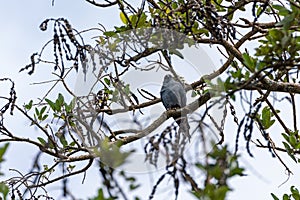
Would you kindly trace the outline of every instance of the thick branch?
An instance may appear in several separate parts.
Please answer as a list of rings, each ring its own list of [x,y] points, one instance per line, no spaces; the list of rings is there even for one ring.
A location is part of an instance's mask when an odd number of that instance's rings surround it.
[[[256,83],[245,85],[243,88],[247,90],[256,90],[260,89],[265,90],[277,92],[294,93],[300,94],[300,84],[295,83],[279,82],[273,81],[269,79],[264,83]],[[240,84],[243,85],[243,83]]]
[[[102,8],[107,7],[109,7],[117,4],[118,1],[112,1],[114,2],[109,1],[105,1],[108,3],[104,4],[106,3],[98,3],[94,0],[87,0],[85,1],[95,6],[100,7],[104,7]]]
[[[137,134],[130,136],[122,138],[112,143],[112,144],[116,144],[121,142],[121,145],[127,144],[134,141],[144,137],[148,135],[154,131],[156,129],[164,122],[169,118],[172,117],[181,116],[182,114],[186,114],[194,112],[194,111],[202,105],[204,104],[211,98],[210,93],[205,93],[204,95],[199,98],[195,101],[191,103],[185,107],[181,109],[177,110],[170,110],[166,111],[150,125],[145,129],[138,132]]]

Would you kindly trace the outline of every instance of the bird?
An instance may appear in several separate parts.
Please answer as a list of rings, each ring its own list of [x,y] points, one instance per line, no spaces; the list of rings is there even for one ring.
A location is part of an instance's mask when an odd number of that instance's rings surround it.
[[[164,78],[162,87],[160,92],[161,100],[166,110],[174,109],[178,109],[182,108],[186,106],[187,99],[186,98],[186,92],[184,87],[182,83],[178,81],[176,81],[170,74],[166,74]],[[189,127],[186,115],[182,115],[175,118],[174,119],[178,125],[179,127],[179,132],[183,132],[190,140],[189,129]]]

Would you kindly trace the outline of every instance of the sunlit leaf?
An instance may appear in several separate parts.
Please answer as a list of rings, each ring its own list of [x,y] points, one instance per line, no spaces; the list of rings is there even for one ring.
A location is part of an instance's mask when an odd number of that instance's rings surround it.
[[[128,24],[128,21],[125,14],[124,15],[123,11],[120,12],[120,17],[121,21],[125,24]]]

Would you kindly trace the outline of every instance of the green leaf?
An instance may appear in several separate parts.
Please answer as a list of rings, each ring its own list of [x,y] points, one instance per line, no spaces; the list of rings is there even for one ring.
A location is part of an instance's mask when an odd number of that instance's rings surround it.
[[[246,71],[244,75],[244,77],[247,81],[250,77],[250,72],[248,71]]]
[[[136,181],[136,178],[134,177],[126,177],[126,180],[132,182]]]
[[[103,33],[105,36],[110,37],[114,36],[116,33],[113,31],[107,31]]]
[[[289,141],[289,137],[286,133],[282,133],[282,135],[286,141]]]
[[[124,88],[124,91],[126,95],[130,95],[130,85],[128,84],[126,84]]]
[[[297,140],[295,136],[293,135],[292,134],[289,138],[289,143],[290,143],[292,147],[296,146],[297,142]]]
[[[262,7],[258,7],[256,11],[256,16],[258,16],[262,14],[261,12],[263,11]]]
[[[279,198],[272,193],[271,192],[271,196],[272,196],[274,200],[279,200]]]
[[[37,138],[41,144],[45,146],[47,143],[43,138],[39,137]]]
[[[294,148],[297,150],[299,150],[300,148],[300,142],[298,142],[295,146]]]
[[[233,8],[229,7],[227,10],[228,19],[232,20],[235,13],[231,11],[233,11]]]
[[[67,113],[71,113],[72,112],[72,108],[71,107],[69,103],[69,105],[66,103],[64,103],[65,110]]]
[[[191,97],[196,97],[197,95],[197,93],[194,89],[191,94]]]
[[[287,151],[287,153],[290,153],[291,152],[291,148],[289,144],[285,142],[282,142],[284,146]]]
[[[279,11],[278,14],[282,16],[285,16],[291,13],[292,12],[285,7],[280,5],[272,5],[273,8]]]
[[[44,170],[46,171],[50,170],[49,169],[48,165],[43,165]]]
[[[300,195],[298,190],[299,189],[295,188],[295,186],[291,186],[290,191],[291,189],[292,195],[292,196],[295,200],[299,200],[300,199]]]
[[[39,114],[39,111],[36,107],[35,110],[35,114],[37,117],[41,114]]]
[[[297,163],[297,159],[296,158],[293,154],[293,151],[288,143],[284,142],[282,142],[285,147],[285,149],[286,149],[289,156]]]
[[[66,147],[68,144],[67,139],[66,141],[65,137],[61,137],[60,139],[59,137],[61,144],[64,146],[62,147]]]
[[[77,165],[73,165],[69,164],[67,168],[69,172],[72,172],[73,170],[76,166]]]
[[[44,115],[43,114],[45,111],[47,107],[48,106],[44,106],[40,111],[40,115]]]
[[[136,28],[138,28],[143,27],[146,23],[146,21],[147,17],[145,13],[143,12],[139,17],[138,22],[136,26]]]
[[[204,35],[209,36],[209,31],[207,29],[203,28],[197,28],[194,32],[193,30],[194,34],[206,34]]]
[[[33,104],[33,100],[29,100],[31,101],[23,107],[25,107],[25,109],[30,110],[31,109]]]
[[[217,165],[218,166],[211,167],[209,170],[209,175],[210,175],[219,180],[222,176],[223,174],[223,172],[219,166]]]
[[[98,193],[96,197],[89,199],[92,200],[106,200],[106,198],[105,198],[103,190],[100,188],[98,191]]]
[[[46,120],[48,117],[47,113],[46,115],[43,116],[41,120],[42,121]]]
[[[110,85],[111,82],[110,81],[108,78],[104,78],[104,82],[108,85]]]
[[[77,142],[73,141],[69,144],[69,146],[73,146],[72,147],[76,145],[76,143]]]
[[[128,21],[125,14],[121,11],[120,14],[120,18],[121,20],[124,24],[128,24]]]
[[[267,106],[263,108],[262,113],[262,123],[265,129],[269,128],[271,123],[270,120],[271,122],[271,112],[269,107]]]
[[[172,2],[171,7],[172,5],[172,9],[174,9],[178,8],[178,6],[177,2]]]
[[[43,106],[41,110],[38,110],[38,108],[35,108],[35,116],[36,116],[38,120],[42,121],[44,118],[43,113],[46,111],[47,107],[48,106],[44,106],[44,108]]]
[[[65,147],[69,144],[68,143],[64,135],[62,133],[59,138],[60,142],[63,146],[64,147]]]
[[[50,107],[55,113],[56,110],[57,112],[56,107],[55,103],[48,99],[45,99],[45,100],[48,104]]]
[[[227,192],[230,191],[230,190],[228,186],[222,186],[218,188],[216,188],[218,189],[213,192],[215,192],[215,196],[220,200],[221,200],[225,199],[226,195]]]
[[[3,199],[6,200],[7,198],[7,196],[9,192],[9,188],[5,183],[1,182],[0,185],[0,193],[4,194],[3,195]]]
[[[52,142],[53,141],[48,138],[48,142],[46,143],[47,145],[47,147],[51,148],[49,149],[54,149],[54,148],[56,145]]]
[[[248,67],[249,70],[253,72],[255,69],[255,64],[256,66],[255,61],[249,54],[245,53],[242,53],[244,54],[242,56],[244,60],[244,64]]]
[[[236,71],[232,71],[231,74],[233,78],[238,78],[240,80],[242,77],[242,71],[240,68]]]
[[[257,67],[256,65],[257,70],[261,70],[266,67],[266,63],[262,62],[257,63]]]
[[[9,145],[9,143],[6,143],[6,145],[5,143],[3,147],[0,147],[0,162],[4,161],[3,157],[6,152]]]
[[[290,200],[289,195],[285,194],[283,196],[283,200]]]
[[[244,174],[243,173],[244,169],[242,168],[237,167],[233,169],[230,171],[230,176],[233,176],[238,175],[243,176]]]
[[[169,52],[171,55],[175,55],[182,59],[184,59],[184,57],[181,53],[181,52],[175,49],[170,49]]]
[[[73,98],[69,104],[68,107],[69,107],[69,111],[67,112],[72,112],[74,110],[76,103],[76,98]]]
[[[55,108],[57,112],[61,112],[61,109],[64,104],[64,98],[62,94],[60,93],[59,92],[58,98],[56,100],[55,104]]]
[[[270,120],[269,124],[265,127],[267,129],[271,127],[275,122],[277,120],[272,119],[274,120]]]
[[[42,120],[43,119],[43,115],[47,108],[47,106],[44,106],[40,111],[39,120]]]
[[[64,98],[62,94],[60,93],[59,93],[57,101],[58,102],[60,106],[62,106],[64,102]]]
[[[141,186],[138,184],[130,184],[129,188],[130,190],[134,190],[138,188],[139,187]]]

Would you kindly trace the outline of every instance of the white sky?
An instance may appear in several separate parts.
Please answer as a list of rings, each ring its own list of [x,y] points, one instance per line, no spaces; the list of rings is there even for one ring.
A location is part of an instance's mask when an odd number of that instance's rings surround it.
[[[37,73],[30,77],[26,73],[18,73],[21,67],[29,63],[29,58],[32,53],[39,51],[43,44],[51,38],[53,26],[49,25],[50,30],[46,32],[39,31],[39,25],[44,19],[62,17],[67,18],[74,28],[81,30],[96,27],[101,23],[108,27],[120,22],[118,12],[112,12],[114,10],[98,9],[90,5],[83,0],[56,0],[54,8],[51,5],[51,0],[27,0],[25,1],[5,1],[1,3],[0,12],[1,35],[0,40],[0,78],[9,77],[15,80],[19,106],[20,105],[41,93],[36,87],[27,85],[35,80],[41,80],[42,70],[37,68]],[[285,192],[289,192],[289,186],[299,184],[299,169],[289,158],[283,157],[285,162],[293,171],[294,175],[290,177],[289,181],[282,186],[278,188],[287,178],[283,167],[278,160],[271,157],[267,150],[257,149],[253,146],[251,148],[255,158],[251,158],[244,152],[241,159],[241,164],[247,168],[247,177],[236,178],[230,183],[234,190],[227,199],[233,200],[244,199],[244,200],[263,199],[272,199],[269,193],[281,194]],[[24,168],[23,172],[31,166],[31,160],[36,151],[33,151],[25,145],[18,145],[18,149],[11,148],[15,145],[11,145],[7,159],[2,168],[5,173],[9,175],[8,168]],[[100,183],[99,179],[93,179],[98,176],[97,170],[89,170],[85,185],[81,185],[82,176],[77,176],[74,180],[74,191],[82,198],[91,197],[96,194],[96,186]],[[29,124],[23,121],[11,120],[9,123],[17,133],[22,133]],[[228,120],[227,127],[232,133],[228,131],[226,137],[226,141],[234,146],[235,137],[236,131],[230,127],[234,124]],[[216,66],[219,66],[219,60],[214,57],[213,51],[208,52]],[[148,189],[140,191],[142,199],[150,194]],[[281,130],[271,129],[275,132],[271,134],[280,136]],[[241,152],[243,152],[243,140],[241,135],[240,142]],[[263,140],[257,132],[253,137]],[[52,190],[60,189],[54,186],[51,186]],[[183,199],[184,194],[181,194],[179,199]],[[34,134],[34,133],[28,131],[27,135]],[[287,113],[286,117],[291,117]]]

